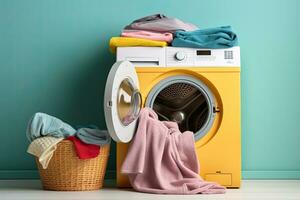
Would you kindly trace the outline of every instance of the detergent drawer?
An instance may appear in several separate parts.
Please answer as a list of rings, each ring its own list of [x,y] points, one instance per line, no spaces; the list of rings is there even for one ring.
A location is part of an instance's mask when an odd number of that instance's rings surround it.
[[[231,186],[232,184],[232,174],[230,173],[207,173],[209,174],[205,174],[205,180],[207,181],[216,182],[220,184],[220,185],[227,186]]]

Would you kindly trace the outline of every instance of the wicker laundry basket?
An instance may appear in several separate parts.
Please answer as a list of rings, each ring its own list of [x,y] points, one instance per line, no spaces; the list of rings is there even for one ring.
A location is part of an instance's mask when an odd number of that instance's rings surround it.
[[[36,160],[42,183],[44,190],[71,191],[75,191],[96,190],[102,188],[108,159],[110,146],[108,145],[102,146],[100,149],[100,154],[96,158],[83,160],[79,159],[77,156],[72,142],[68,140],[64,140],[58,144],[55,152],[49,164],[47,169],[43,169],[38,160]]]

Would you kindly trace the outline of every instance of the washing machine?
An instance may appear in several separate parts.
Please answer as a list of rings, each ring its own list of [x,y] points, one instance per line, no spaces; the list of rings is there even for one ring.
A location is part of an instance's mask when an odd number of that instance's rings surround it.
[[[104,101],[105,118],[108,130],[111,136],[117,143],[116,157],[117,161],[117,186],[129,188],[130,184],[126,176],[119,172],[127,151],[128,145],[135,134],[139,112],[142,107],[151,107],[158,115],[160,120],[168,120],[177,122],[181,131],[188,130],[194,132],[195,146],[200,164],[200,174],[203,179],[216,182],[229,188],[240,188],[241,174],[241,141],[240,108],[240,48],[236,47],[224,49],[202,49],[167,47],[117,47],[116,62],[112,67],[107,79]]]

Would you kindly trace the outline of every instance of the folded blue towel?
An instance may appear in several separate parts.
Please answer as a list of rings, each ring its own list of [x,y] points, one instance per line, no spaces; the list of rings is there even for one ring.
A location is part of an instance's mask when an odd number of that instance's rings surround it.
[[[174,38],[172,42],[172,46],[179,47],[201,48],[209,48],[214,49],[223,48],[227,48],[235,46],[238,44],[237,35],[233,32],[232,31],[230,26],[221,26],[223,27],[212,28],[193,31],[189,32],[183,31],[176,31],[174,34]]]
[[[51,136],[59,138],[59,137],[63,137],[65,138],[69,136],[76,134],[76,130],[66,123],[55,117],[48,115],[44,113],[35,113],[33,117],[31,119],[28,124],[26,133],[27,137],[30,142],[39,137],[47,136]]]

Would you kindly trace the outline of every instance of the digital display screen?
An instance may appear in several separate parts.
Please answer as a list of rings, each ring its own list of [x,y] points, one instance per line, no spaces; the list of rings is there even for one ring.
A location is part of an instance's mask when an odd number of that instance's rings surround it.
[[[211,55],[211,51],[209,50],[197,50],[196,53],[198,55]]]

